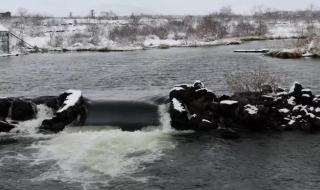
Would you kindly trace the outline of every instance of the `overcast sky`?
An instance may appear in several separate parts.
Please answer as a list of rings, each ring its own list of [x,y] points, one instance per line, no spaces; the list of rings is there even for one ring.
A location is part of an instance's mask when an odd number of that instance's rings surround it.
[[[1,0],[0,11],[10,11],[15,12],[18,8],[23,7],[33,12],[41,13],[45,13],[56,16],[65,16],[69,14],[69,12],[73,12],[73,15],[87,15],[90,9],[94,9],[97,13],[101,11],[106,11],[111,10],[120,15],[127,15],[133,12],[137,13],[156,14],[186,15],[190,14],[197,15],[206,14],[218,10],[223,6],[232,6],[233,10],[238,13],[249,13],[252,11],[252,7],[261,5],[266,7],[287,10],[304,9],[312,4],[319,8],[320,4],[320,0]]]

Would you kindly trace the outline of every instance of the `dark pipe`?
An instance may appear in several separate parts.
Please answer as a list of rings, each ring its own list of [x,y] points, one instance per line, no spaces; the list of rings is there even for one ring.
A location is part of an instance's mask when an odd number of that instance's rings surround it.
[[[151,126],[156,126],[160,125],[160,118],[158,110],[158,106],[153,104],[144,102],[122,101],[87,101],[87,107],[88,111],[86,119],[83,125],[92,126],[102,126],[100,125],[116,126],[120,127],[122,130],[131,131],[139,130],[144,127]]]

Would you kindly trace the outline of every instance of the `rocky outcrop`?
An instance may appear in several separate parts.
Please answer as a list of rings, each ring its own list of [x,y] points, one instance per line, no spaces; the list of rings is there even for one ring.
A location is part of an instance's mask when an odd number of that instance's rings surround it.
[[[50,119],[44,120],[41,125],[39,129],[42,132],[60,132],[68,125],[75,123],[79,125],[84,122],[86,115],[86,102],[82,96],[81,91],[73,90],[69,90],[59,96],[47,96],[39,97],[34,99],[20,98],[4,98],[0,99],[0,132],[8,132],[16,126],[20,122],[30,120],[36,118],[37,112],[37,105],[43,104],[47,106],[53,110],[54,116]]]
[[[11,119],[17,121],[24,121],[28,120],[33,119],[36,117],[37,110],[36,108],[36,104],[28,100],[22,99],[15,99],[12,101],[11,108]]]
[[[218,135],[227,138],[234,138],[239,136],[228,126],[230,121],[230,117],[237,114],[238,103],[234,101],[223,100],[221,104],[219,100],[215,94],[209,90],[205,88],[203,83],[199,81],[195,81],[194,85],[179,85],[173,88],[170,93],[170,102],[171,100],[170,108],[171,124],[175,129],[180,130],[186,130],[190,129],[199,131],[216,130]],[[220,99],[227,99],[227,96],[224,96]]]
[[[275,57],[285,59],[294,59],[301,58],[303,55],[303,53],[298,50],[292,49],[284,49],[282,50],[270,50],[269,52],[265,53],[266,56]]]
[[[15,126],[8,123],[4,121],[0,121],[0,132],[8,132],[14,128]]]
[[[217,98],[214,93],[206,89],[202,83],[198,81],[193,85],[180,85],[173,88],[170,94],[170,102],[171,100],[170,113],[173,127],[179,130],[184,130],[188,129],[197,130],[216,130],[233,131],[229,134],[235,134],[234,131],[249,130],[261,131],[266,130],[292,130],[299,129],[305,131],[312,132],[320,129],[320,96],[316,96],[308,89],[303,88],[303,86],[296,81],[288,92],[280,88],[273,92],[271,88],[265,87],[262,93],[238,93],[230,97],[225,95]],[[237,135],[229,135],[233,137],[237,137]]]
[[[87,108],[86,109],[85,101],[82,95],[81,91],[75,90],[69,90],[57,97],[55,101],[50,101],[50,102],[54,108],[57,104],[58,110],[57,108],[53,118],[49,119],[43,121],[41,126],[40,127],[40,131],[45,132],[54,132],[56,133],[62,131],[66,126],[74,123],[79,125],[84,122],[84,120],[86,116],[86,112]]]
[[[9,113],[10,108],[12,103],[12,99],[8,98],[1,98],[0,101],[0,122],[1,120],[4,121],[6,119]]]
[[[0,100],[0,132],[8,132],[15,127],[15,123],[21,121],[29,120],[35,118],[37,113],[36,104],[27,99],[17,98],[3,98],[1,99]]]

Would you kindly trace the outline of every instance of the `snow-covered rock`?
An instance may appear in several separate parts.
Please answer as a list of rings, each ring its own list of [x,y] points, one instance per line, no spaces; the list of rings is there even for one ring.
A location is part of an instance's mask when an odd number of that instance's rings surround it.
[[[244,106],[244,111],[251,115],[253,115],[257,114],[259,110],[258,109],[257,107],[249,104]]]
[[[82,92],[79,90],[75,90],[71,89],[67,91],[64,93],[68,94],[68,95],[63,103],[64,106],[57,111],[57,113],[60,113],[68,109],[73,106],[75,106],[76,103],[80,101],[80,99],[82,96]]]

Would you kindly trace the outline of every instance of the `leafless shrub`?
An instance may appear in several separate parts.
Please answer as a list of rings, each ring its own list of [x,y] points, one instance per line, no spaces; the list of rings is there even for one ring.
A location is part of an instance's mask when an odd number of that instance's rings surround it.
[[[217,39],[222,38],[227,35],[227,28],[220,22],[214,18],[214,15],[209,15],[204,17],[203,17],[198,26],[196,30],[197,31],[197,35],[201,38],[212,38]]]
[[[99,45],[98,44],[100,41],[101,36],[103,35],[103,31],[102,27],[101,27],[97,24],[91,24],[87,26],[87,32],[89,33],[90,37],[90,42],[95,45]]]
[[[239,23],[235,25],[233,32],[233,36],[238,37],[251,36],[255,35],[255,29],[254,25],[251,24],[251,23],[243,21],[240,21]]]
[[[53,33],[50,33],[50,39],[48,43],[49,43],[48,45],[52,47],[62,47],[64,40],[63,36],[60,34],[55,32],[51,32]]]
[[[109,38],[114,41],[123,42],[132,42],[136,41],[139,36],[145,37],[151,35],[155,35],[159,37],[161,39],[166,39],[169,33],[169,31],[167,27],[163,26],[155,27],[147,25],[141,26],[139,26],[130,24],[126,26],[116,27],[112,30],[111,30],[109,34]]]
[[[68,40],[68,44],[71,45],[75,44],[76,43],[83,43],[87,41],[87,39],[91,38],[90,37],[89,35],[85,33],[78,32],[76,33],[75,33],[69,36]]]
[[[273,91],[280,85],[280,77],[274,74],[270,73],[266,66],[264,65],[257,65],[254,69],[246,71],[238,71],[230,73],[225,74],[226,82],[230,90],[235,93],[252,92],[261,93],[264,85],[269,85],[272,87]]]
[[[255,22],[257,23],[251,23],[248,21],[241,21],[237,24],[235,26],[233,32],[233,36],[237,37],[254,36],[261,36],[265,35],[268,31],[268,28],[264,21],[260,20],[259,20]]]
[[[152,33],[148,34],[151,35],[155,35],[159,37],[161,39],[166,39],[169,33],[168,29],[164,27],[154,27]],[[138,35],[140,35],[140,32],[138,32]]]
[[[136,41],[137,37],[137,32],[138,30],[136,26],[132,25],[128,25],[126,26],[122,26],[116,27],[112,30],[109,33],[109,38],[114,41],[123,42],[132,42]]]
[[[140,24],[140,21],[141,17],[136,15],[132,13],[130,17],[129,16],[129,20],[130,24],[136,27]]]
[[[262,36],[260,35],[265,35],[268,31],[268,27],[265,22],[266,21],[264,21],[261,19],[257,21],[256,24],[255,31],[255,35]]]

